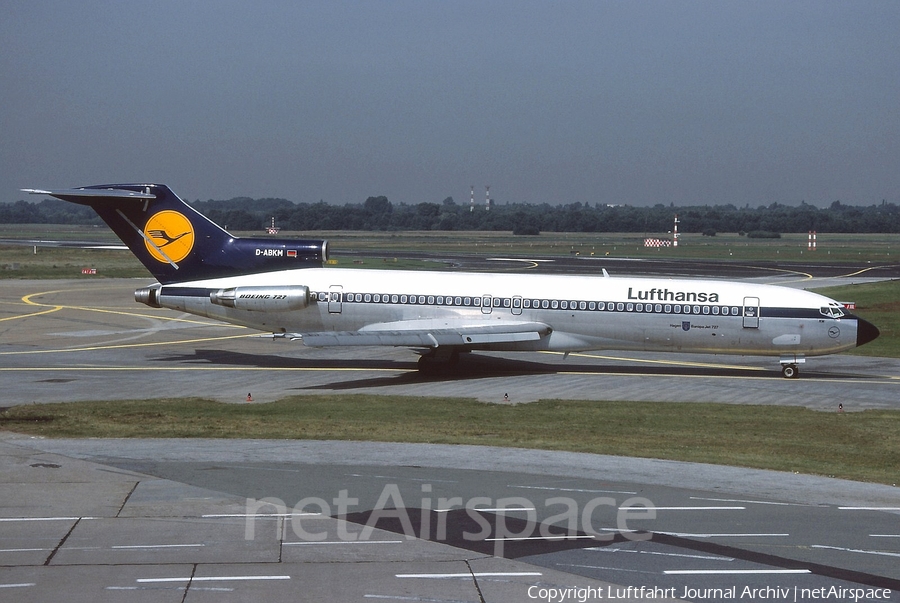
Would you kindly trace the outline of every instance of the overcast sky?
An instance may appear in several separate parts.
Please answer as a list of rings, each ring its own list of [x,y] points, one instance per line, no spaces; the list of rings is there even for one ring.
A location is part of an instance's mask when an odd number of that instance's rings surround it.
[[[480,203],[487,183],[496,202],[670,204],[765,204],[900,203],[900,1],[855,2],[766,0],[533,2],[342,1],[304,2],[0,0],[0,202],[25,198],[17,189],[138,181],[168,183],[182,198],[283,197],[296,201],[359,203],[373,195],[385,195],[394,203],[440,202],[447,196],[467,204],[471,184]]]

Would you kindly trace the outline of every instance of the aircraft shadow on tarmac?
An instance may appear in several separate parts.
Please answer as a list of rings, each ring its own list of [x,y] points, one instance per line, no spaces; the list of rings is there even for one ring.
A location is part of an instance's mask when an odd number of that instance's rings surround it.
[[[503,535],[496,532],[496,527],[502,523],[506,534],[532,534],[536,532],[534,525],[518,518],[505,516],[501,519],[489,512],[478,513],[487,520],[484,524],[476,521],[468,510],[456,509],[448,512],[443,525],[445,534],[440,540],[431,533],[414,533],[415,536],[488,555],[497,554],[508,559],[521,559],[574,549],[619,545],[634,539],[635,535],[628,538],[620,534],[611,533],[590,538],[583,532],[571,533],[556,526],[547,530],[552,538],[509,538],[499,552],[495,541],[488,540]],[[761,564],[776,569],[802,569],[816,575],[839,580],[845,580],[877,588],[900,589],[900,580],[865,572],[856,571],[718,543],[691,539],[677,535],[643,532],[638,539],[650,540],[690,552],[697,552]],[[346,514],[340,518],[361,525],[373,524],[378,528],[398,534],[409,535],[410,527],[415,532],[417,526],[431,525],[431,521],[422,523],[422,509],[404,508],[404,513],[409,519],[409,525],[404,525],[398,514],[380,512],[373,522],[373,511]],[[485,527],[491,532],[484,536]],[[472,534],[479,534],[479,538],[473,539]]]
[[[317,369],[325,371],[350,368],[375,370],[386,369],[396,370],[400,369],[416,370],[415,359],[405,362],[377,359],[317,359],[265,354],[253,354],[234,351],[196,349],[192,353],[160,355],[150,360],[157,362],[181,363],[188,365],[206,365],[220,367],[234,366],[264,369]]]
[[[680,366],[676,365],[587,364],[568,361],[560,363],[544,363],[526,359],[498,357],[475,353],[460,355],[458,363],[424,373],[417,370],[415,361],[401,361],[386,359],[332,359],[293,357],[279,355],[253,354],[231,351],[196,349],[193,353],[164,355],[152,359],[156,361],[197,365],[254,367],[262,370],[291,368],[323,371],[349,369],[390,370],[390,374],[347,380],[342,378],[323,384],[296,387],[302,390],[344,390],[414,384],[547,374],[564,374],[569,373],[607,375],[739,377],[744,378],[782,378],[776,366],[770,371],[759,371],[754,369]],[[833,379],[859,378],[858,375],[804,371],[800,378]]]

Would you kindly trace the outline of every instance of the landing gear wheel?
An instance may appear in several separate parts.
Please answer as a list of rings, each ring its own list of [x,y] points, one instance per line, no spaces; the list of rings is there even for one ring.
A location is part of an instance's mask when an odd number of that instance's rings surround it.
[[[784,364],[781,369],[783,377],[790,379],[797,378],[799,375],[799,370],[796,364]]]

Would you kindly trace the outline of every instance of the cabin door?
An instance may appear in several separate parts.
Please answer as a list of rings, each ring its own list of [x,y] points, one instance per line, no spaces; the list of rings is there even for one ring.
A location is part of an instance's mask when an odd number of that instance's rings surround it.
[[[483,295],[481,305],[481,310],[483,314],[490,314],[492,311],[492,296],[488,295]]]
[[[338,285],[333,285],[329,287],[328,302],[328,309],[329,313],[342,313],[342,286]]]
[[[759,328],[759,298],[755,297],[745,297],[743,304],[743,328]]]
[[[511,313],[514,315],[521,315],[523,306],[523,298],[520,296],[514,296],[512,299],[512,304]]]

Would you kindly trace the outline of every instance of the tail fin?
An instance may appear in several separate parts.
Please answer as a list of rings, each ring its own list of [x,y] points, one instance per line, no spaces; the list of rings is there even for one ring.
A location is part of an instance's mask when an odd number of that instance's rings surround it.
[[[176,195],[167,186],[154,184],[116,184],[61,190],[24,190],[29,193],[49,195],[66,201],[90,206],[129,248],[159,282],[163,284],[320,265],[327,259],[327,242],[320,240],[293,240],[266,238],[237,238],[195,210]]]

